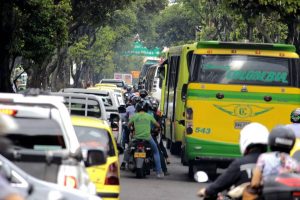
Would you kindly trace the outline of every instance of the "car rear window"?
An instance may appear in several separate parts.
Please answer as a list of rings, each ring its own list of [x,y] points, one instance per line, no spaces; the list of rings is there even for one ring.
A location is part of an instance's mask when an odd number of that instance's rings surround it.
[[[66,102],[65,103],[66,107],[71,110],[71,115],[88,116],[99,118],[101,117],[101,111],[100,104],[95,100],[90,100],[92,99],[87,100],[84,98],[74,98],[68,99],[70,98],[65,98]]]
[[[10,139],[15,149],[28,149],[45,151],[46,150],[58,150],[66,148],[65,142],[62,131],[58,123],[51,119],[40,119],[34,118],[36,119],[26,118],[15,118],[15,120],[18,125],[18,129],[11,132],[5,136]]]
[[[74,126],[75,131],[78,139],[82,147],[92,147],[97,148],[104,149],[107,151],[107,155],[111,156],[115,156],[116,154],[115,150],[114,149],[113,143],[109,133],[106,130],[97,128],[80,126]]]

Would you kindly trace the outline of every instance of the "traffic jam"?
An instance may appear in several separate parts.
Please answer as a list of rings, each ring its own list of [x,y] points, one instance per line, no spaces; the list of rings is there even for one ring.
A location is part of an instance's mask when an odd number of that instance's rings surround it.
[[[206,42],[205,41],[169,49],[164,60],[145,62],[142,68],[137,85],[131,86],[121,79],[103,79],[98,83],[85,88],[63,88],[57,92],[29,88],[18,93],[0,93],[1,150],[0,163],[2,176],[19,199],[112,199],[120,199],[121,170],[131,172],[133,177],[147,181],[147,175],[156,174],[156,179],[163,179],[169,175],[167,168],[169,161],[167,148],[171,154],[179,157],[191,180],[201,183],[210,182],[204,187],[200,188],[196,195],[205,199],[298,199],[300,195],[300,169],[299,165],[300,145],[297,133],[300,121],[300,109],[297,104],[300,80],[290,72],[299,70],[299,59],[292,45],[276,45],[245,43]],[[223,191],[233,185],[237,186],[231,190]],[[219,169],[225,169],[220,174]]]

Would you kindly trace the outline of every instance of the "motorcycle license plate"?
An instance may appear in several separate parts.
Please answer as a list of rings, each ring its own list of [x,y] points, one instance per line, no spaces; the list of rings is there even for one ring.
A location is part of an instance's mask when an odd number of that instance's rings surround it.
[[[135,152],[134,154],[134,158],[146,158],[146,153],[142,152]]]

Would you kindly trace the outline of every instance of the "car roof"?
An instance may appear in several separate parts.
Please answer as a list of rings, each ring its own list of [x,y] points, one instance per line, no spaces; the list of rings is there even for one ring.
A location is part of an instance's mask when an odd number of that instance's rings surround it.
[[[121,79],[103,79],[99,82],[102,83],[103,81],[116,82],[125,82]]]
[[[90,89],[78,88],[64,88],[59,91],[61,92],[65,92],[76,93],[95,93],[103,95],[107,95],[106,96],[108,95],[108,91],[102,90],[93,90],[93,92],[91,92],[91,90]]]
[[[103,129],[108,130],[106,131],[111,132],[111,130],[108,124],[103,120],[91,117],[78,116],[72,115],[71,118],[73,125],[78,126],[91,127]]]

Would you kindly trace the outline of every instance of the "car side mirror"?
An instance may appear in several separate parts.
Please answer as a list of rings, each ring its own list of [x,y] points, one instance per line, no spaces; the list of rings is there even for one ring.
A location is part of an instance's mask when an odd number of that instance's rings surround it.
[[[118,112],[121,113],[126,113],[126,107],[125,106],[121,106],[119,107],[118,108]]]
[[[165,76],[165,67],[162,65],[160,65],[158,69],[158,77],[156,78],[161,78],[159,79],[164,80]]]
[[[181,94],[181,98],[183,102],[185,102],[187,97],[187,93],[188,85],[187,84],[183,84]]]
[[[101,165],[105,164],[107,161],[107,157],[105,152],[101,150],[91,149],[89,151],[88,149],[87,155],[86,162],[85,160],[85,165],[88,167],[92,166]]]

